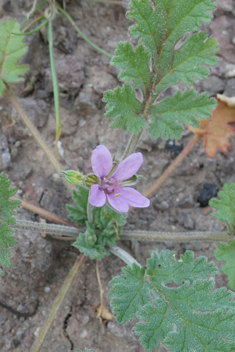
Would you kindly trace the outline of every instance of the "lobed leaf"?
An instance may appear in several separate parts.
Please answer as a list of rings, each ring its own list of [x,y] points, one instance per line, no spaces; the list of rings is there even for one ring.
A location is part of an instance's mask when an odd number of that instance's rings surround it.
[[[180,81],[191,85],[195,83],[195,79],[201,80],[209,75],[209,71],[206,67],[201,65],[215,66],[218,61],[218,57],[212,55],[218,51],[218,43],[216,39],[212,37],[208,38],[206,33],[202,32],[201,33],[192,35],[185,40],[181,48],[175,50],[174,55],[173,62],[170,69],[166,73],[159,81],[157,85],[155,90],[155,94],[157,95],[167,88],[180,83]]]
[[[86,188],[80,185],[78,189],[73,191],[73,198],[76,205],[74,206],[70,205],[66,205],[67,210],[69,214],[70,215],[68,215],[71,221],[78,225],[85,225],[86,221],[88,220],[87,217],[87,207],[89,192]]]
[[[169,0],[156,0],[152,7],[148,0],[131,0],[130,5],[132,11],[128,13],[128,18],[132,19],[137,23],[130,28],[130,34],[135,38],[140,38],[139,43],[147,47],[153,58],[153,70],[159,73],[158,81],[169,72],[169,68],[171,68],[175,52],[175,46],[178,40],[181,39],[184,33],[199,30],[201,22],[211,22],[212,14],[206,11],[215,9],[215,0],[188,0],[186,3],[185,0],[179,0],[175,1]]]
[[[109,255],[109,252],[104,249],[101,245],[97,243],[97,237],[95,234],[95,226],[87,221],[86,224],[86,232],[84,233],[80,233],[75,243],[73,243],[73,246],[79,249],[85,256],[89,256],[91,260],[92,259],[96,259],[100,260],[104,258],[105,256]]]
[[[111,245],[115,245],[117,240],[119,239],[119,235],[122,231],[126,221],[125,222],[126,215],[119,213],[112,208],[107,204],[106,205],[100,208],[93,208],[93,216],[96,227],[98,229],[97,234],[98,241],[101,246],[105,246],[106,244],[107,243]]]
[[[116,55],[111,60],[111,64],[117,67],[125,69],[120,72],[118,77],[122,81],[129,83],[133,82],[133,87],[140,87],[146,94],[146,88],[150,85],[151,77],[149,69],[150,55],[148,51],[146,51],[144,47],[139,44],[134,51],[132,45],[128,42],[124,43],[120,41],[117,46],[115,53]]]
[[[156,253],[153,253],[151,259],[147,260],[148,266],[147,273],[151,278],[154,283],[154,278],[156,277],[164,282],[174,282],[179,285],[188,280],[191,284],[194,279],[205,279],[218,273],[218,269],[213,262],[207,263],[207,257],[201,257],[194,259],[194,255],[192,251],[186,251],[185,254],[180,256],[180,260],[175,260],[175,252],[166,251],[162,251],[159,257]]]
[[[198,258],[193,262],[193,253],[188,251],[177,261],[174,256],[174,252],[162,251],[159,257],[155,252],[149,260],[147,270],[136,265],[123,269],[124,275],[115,278],[109,283],[113,287],[108,295],[112,298],[111,304],[119,322],[124,322],[134,317],[140,320],[134,329],[135,333],[141,336],[140,340],[146,351],[150,351],[154,348],[159,348],[160,343],[174,352],[182,352],[195,351],[199,352],[218,351],[235,351],[235,337],[234,333],[235,307],[234,294],[224,288],[213,290],[214,281],[205,279],[218,271],[213,263],[207,263],[206,257]],[[174,282],[174,286],[167,285]]]
[[[144,118],[140,116],[142,108],[141,104],[136,98],[134,90],[130,87],[128,85],[124,84],[122,88],[118,87],[113,91],[108,91],[104,93],[103,101],[107,102],[106,109],[107,111],[104,116],[107,118],[115,119],[115,122],[110,126],[114,129],[120,126],[125,130],[130,132],[137,133],[141,131],[141,129],[145,127],[145,122]]]
[[[22,58],[27,51],[27,46],[23,42],[24,36],[16,35],[21,33],[19,24],[14,20],[10,19],[10,20],[0,22],[0,31],[1,35],[0,46],[0,95],[2,95],[5,89],[4,81],[5,83],[22,81],[21,75],[23,75],[28,69],[28,65],[18,65],[19,60]]]
[[[224,222],[225,222],[228,227],[228,235],[230,235],[234,233],[235,227],[235,184],[231,183],[226,183],[228,184],[225,184],[222,190],[218,194],[219,198],[221,199],[214,198],[210,200],[209,205],[213,208],[217,209],[219,213],[211,213],[211,216],[215,217],[220,220]]]
[[[228,277],[228,286],[231,290],[235,291],[235,240],[228,242],[228,244],[220,243],[218,244],[218,248],[214,253],[216,260],[221,261],[226,261],[226,264],[222,265],[221,267],[221,271],[225,273]]]
[[[205,66],[215,66],[219,60],[213,55],[218,51],[218,44],[216,39],[212,38],[207,39],[207,34],[203,32],[189,36],[186,33],[198,30],[202,22],[211,22],[212,15],[209,11],[215,9],[215,0],[156,0],[152,2],[148,0],[132,0],[130,4],[131,10],[127,17],[135,21],[134,25],[130,27],[130,33],[134,38],[138,38],[138,44],[134,50],[130,43],[118,43],[116,54],[110,62],[114,65],[123,69],[119,74],[120,80],[141,89],[143,98],[141,103],[137,100],[133,90],[125,85],[116,92],[108,92],[104,100],[107,104],[105,117],[109,117],[115,120],[111,128],[121,128],[130,132],[139,133],[145,126],[145,122],[150,120],[149,127],[151,137],[156,138],[161,135],[163,139],[180,139],[183,128],[177,121],[198,126],[197,116],[203,119],[211,117],[209,110],[215,108],[215,103],[207,98],[204,94],[196,98],[196,92],[191,91],[182,95],[178,92],[169,100],[165,100],[159,104],[153,105],[158,95],[167,88],[179,84],[181,80],[186,84],[194,84],[195,80],[208,77],[209,71]],[[173,109],[177,104],[177,110]]]
[[[150,293],[149,295],[150,288],[148,283],[144,281],[145,273],[145,269],[141,268],[137,265],[133,263],[133,266],[124,268],[122,270],[124,274],[118,277],[114,277],[109,284],[109,285],[113,287],[109,292],[108,296],[112,298],[111,306],[114,307],[113,312],[116,316],[118,323],[122,324],[127,321],[132,320],[132,318],[140,308],[150,300]]]
[[[172,97],[169,97],[162,101],[158,104],[154,105],[150,108],[149,113],[152,119],[150,123],[150,133],[152,138],[157,138],[161,134],[162,138],[165,139],[171,138],[172,139],[179,139],[184,128],[175,121],[177,121],[185,123],[189,120],[191,125],[195,126],[199,126],[199,121],[196,116],[204,119],[209,118],[211,114],[208,110],[215,108],[216,102],[213,98],[209,99],[207,94],[203,93],[196,97],[196,91],[191,89],[192,90],[185,91],[182,95],[180,91],[175,93]]]
[[[9,188],[11,184],[7,177],[6,173],[1,173],[0,176],[0,266],[4,266],[9,268],[11,266],[11,262],[10,258],[12,254],[9,247],[13,247],[18,243],[12,235],[14,231],[11,226],[15,224],[15,218],[12,216],[17,214],[14,210],[21,202],[18,200],[10,200],[8,199],[16,194],[16,188]],[[0,272],[1,275],[1,269]]]

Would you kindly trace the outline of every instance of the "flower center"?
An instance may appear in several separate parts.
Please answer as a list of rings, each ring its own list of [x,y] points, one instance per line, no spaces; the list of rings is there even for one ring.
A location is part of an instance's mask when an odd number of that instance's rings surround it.
[[[106,178],[104,178],[101,180],[101,184],[100,186],[103,191],[107,194],[109,194],[114,193],[116,197],[120,196],[119,191],[124,187],[120,185],[122,181],[116,180],[115,179],[111,177],[110,179]]]

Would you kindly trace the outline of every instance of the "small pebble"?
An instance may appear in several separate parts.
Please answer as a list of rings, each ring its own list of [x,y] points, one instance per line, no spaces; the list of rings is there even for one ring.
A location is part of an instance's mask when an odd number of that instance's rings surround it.
[[[50,287],[45,287],[44,290],[45,293],[49,293],[50,291]]]
[[[80,335],[81,338],[84,338],[88,336],[88,331],[87,330],[83,330],[81,334]]]

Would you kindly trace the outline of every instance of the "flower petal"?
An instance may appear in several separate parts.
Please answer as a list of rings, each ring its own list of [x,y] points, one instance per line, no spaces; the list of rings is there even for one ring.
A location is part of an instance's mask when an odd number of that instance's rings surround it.
[[[113,176],[114,179],[123,181],[133,176],[138,170],[141,166],[143,162],[143,156],[140,152],[138,153],[134,153],[132,154],[121,162],[118,166]]]
[[[111,206],[116,210],[119,212],[123,213],[127,213],[129,209],[129,206],[125,199],[122,198],[121,195],[119,197],[115,197],[115,196],[112,192],[111,194],[107,194],[108,201]]]
[[[150,200],[139,193],[139,192],[132,188],[129,187],[125,187],[121,190],[120,194],[121,192],[120,198],[121,198],[127,202],[129,206],[132,206],[142,208],[148,207],[150,204]]]
[[[94,150],[92,154],[91,159],[92,169],[94,173],[95,174],[100,178],[102,178],[108,175],[111,170],[113,166],[113,161],[112,156],[108,148],[103,145],[98,145]]]
[[[106,200],[106,196],[104,191],[102,190],[98,184],[94,184],[96,185],[92,185],[90,189],[90,192],[88,200],[90,204],[96,207],[101,207],[105,204]]]

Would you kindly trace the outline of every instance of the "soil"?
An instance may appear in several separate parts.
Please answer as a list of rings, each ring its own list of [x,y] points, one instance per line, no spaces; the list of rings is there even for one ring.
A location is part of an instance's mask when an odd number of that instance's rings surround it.
[[[109,65],[109,59],[94,50],[77,35],[66,19],[58,14],[53,23],[56,64],[60,86],[62,133],[59,159],[65,169],[78,169],[85,173],[91,172],[90,155],[97,144],[105,144],[116,157],[120,157],[128,140],[129,134],[120,129],[110,130],[110,121],[103,118],[105,105],[102,101],[103,92],[119,85],[117,77],[118,70]],[[0,351],[29,351],[49,312],[52,303],[78,255],[78,251],[65,241],[54,240],[31,231],[15,231],[18,246],[13,249],[12,268],[4,271],[0,286]],[[214,159],[209,159],[204,153],[202,144],[198,143],[191,153],[155,195],[151,196],[151,206],[147,209],[135,210],[130,213],[126,229],[169,231],[173,232],[190,230],[203,231],[209,230],[218,231],[225,230],[225,226],[209,215],[211,210],[208,206],[200,207],[197,201],[206,183],[214,190],[220,190],[225,182],[235,182],[235,146],[225,154],[218,152]],[[99,290],[95,270],[95,261],[87,260],[57,315],[54,323],[41,351],[66,351],[89,348],[101,352],[144,352],[132,330],[133,323],[118,326],[115,320],[103,326],[96,317],[94,310],[99,304]],[[67,219],[66,203],[72,204],[71,196],[5,96],[0,99],[1,124],[0,141],[0,171],[5,171],[18,191],[19,197]],[[30,67],[24,82],[13,86],[15,94],[33,122],[37,126],[50,148],[54,149],[55,125],[48,45],[45,32],[41,31],[25,38],[30,48],[22,63],[28,63]],[[81,0],[77,1],[66,1],[66,8],[82,31],[96,44],[112,54],[118,42],[128,40],[128,27],[130,23],[124,15],[129,6],[112,5]],[[215,35],[220,43],[219,65],[211,70],[211,76],[202,82],[196,82],[195,87],[198,92],[207,91],[212,96],[219,92],[230,96],[235,95],[235,61],[234,30],[235,14],[232,0],[220,0],[211,26],[202,25],[204,30]],[[187,130],[180,141],[151,140],[146,132],[137,149],[143,153],[145,162],[140,172],[146,177],[139,182],[138,189],[142,192],[156,180],[193,136]],[[118,244],[132,254],[144,266],[152,251],[175,250],[177,257],[188,249],[194,250],[196,257],[204,255],[215,262],[213,253],[218,243],[201,243],[197,242],[179,243],[172,242],[156,243],[126,241]],[[100,263],[100,273],[104,291],[105,306],[109,309],[108,284],[113,277],[120,274],[123,262],[111,254]],[[12,17],[20,21],[30,9],[31,0],[0,0],[0,17],[5,18]],[[38,221],[40,217],[19,207],[17,217],[25,219]],[[216,276],[216,287],[227,286],[226,277],[221,273]],[[165,95],[173,94],[174,88],[169,88]],[[188,87],[181,84],[183,90]],[[165,351],[163,346],[158,351]]]

